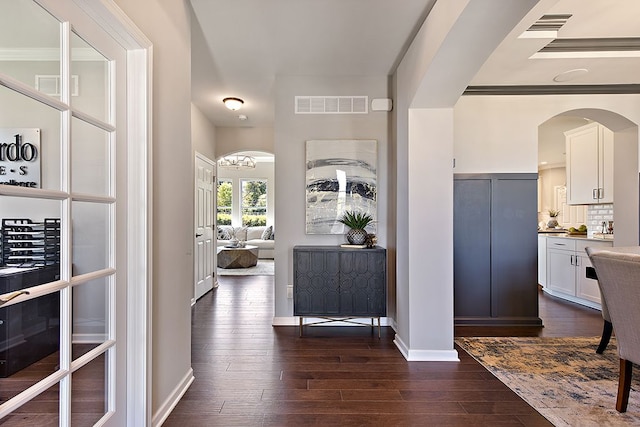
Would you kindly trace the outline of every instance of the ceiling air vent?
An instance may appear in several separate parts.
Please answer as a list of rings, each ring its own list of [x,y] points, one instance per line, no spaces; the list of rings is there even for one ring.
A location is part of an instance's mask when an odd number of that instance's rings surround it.
[[[295,96],[295,114],[368,114],[368,96]]]
[[[528,28],[524,33],[519,36],[519,38],[555,38],[558,36],[558,32],[566,23],[572,15],[568,14],[552,14],[548,15],[544,15]]]

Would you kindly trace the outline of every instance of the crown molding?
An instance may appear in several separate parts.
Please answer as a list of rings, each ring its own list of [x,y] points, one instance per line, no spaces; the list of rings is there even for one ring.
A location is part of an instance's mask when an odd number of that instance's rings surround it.
[[[485,95],[565,95],[588,94],[640,94],[640,84],[596,84],[592,85],[520,85],[468,86],[462,96]]]

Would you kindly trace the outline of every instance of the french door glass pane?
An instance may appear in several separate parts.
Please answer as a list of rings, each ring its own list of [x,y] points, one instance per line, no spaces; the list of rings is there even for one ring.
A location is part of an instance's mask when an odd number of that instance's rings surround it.
[[[60,130],[61,112],[5,87],[0,85],[0,183],[55,190],[61,190],[60,168],[61,160]]]
[[[79,110],[105,122],[109,122],[109,69],[107,59],[94,48],[73,32],[71,38],[71,72],[72,78],[71,103],[74,108]]]
[[[242,180],[241,182],[242,196],[242,226],[259,226],[266,225],[267,193],[267,184],[266,180]]]
[[[72,202],[73,241],[72,246],[72,274],[75,276],[101,270],[109,267],[110,239],[112,232],[110,225],[110,206],[102,203]]]
[[[103,277],[72,287],[73,308],[72,313],[73,355],[74,359],[79,357],[106,341],[108,339],[109,297],[109,277]]]
[[[55,200],[35,199],[5,196],[0,196],[0,247],[0,275],[16,275],[14,281],[19,281],[21,289],[54,281],[60,279],[60,222],[61,202]]]
[[[110,150],[109,145],[109,133],[80,119],[72,118],[72,125],[72,193],[84,193],[103,196],[109,195],[110,188],[109,181]]]
[[[2,420],[6,426],[25,426],[25,417],[28,421],[26,425],[30,427],[59,427],[59,385],[56,384],[37,396],[32,400],[19,408],[8,416]]]
[[[92,426],[107,412],[106,391],[107,366],[106,361],[106,355],[104,353],[76,371],[72,375],[72,383],[71,426]]]
[[[233,189],[233,185],[231,180],[219,180],[217,188],[217,225],[231,225],[232,221],[232,211]]]
[[[0,40],[4,58],[0,62],[0,73],[6,74],[26,84],[52,96],[59,96],[60,80],[60,22],[31,0],[0,0]]]
[[[59,365],[60,333],[60,296],[58,291],[50,294],[8,306],[0,308],[0,404],[15,396],[56,371]],[[11,282],[12,277],[0,276],[0,294]],[[53,397],[57,402],[57,392]]]

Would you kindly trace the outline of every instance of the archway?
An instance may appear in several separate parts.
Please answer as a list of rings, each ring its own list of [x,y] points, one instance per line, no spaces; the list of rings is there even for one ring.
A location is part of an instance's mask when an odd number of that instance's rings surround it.
[[[237,238],[241,244],[257,247],[258,261],[256,268],[238,269],[224,269],[218,264],[216,270],[218,275],[274,275],[274,266],[275,232],[274,228],[275,216],[275,159],[273,154],[263,151],[237,151],[217,158],[216,218],[218,246],[225,246],[231,238]]]
[[[561,132],[564,123],[565,131],[592,122],[599,123],[613,132],[614,146],[614,166],[613,170],[614,180],[614,193],[613,198],[615,205],[613,212],[615,219],[615,229],[618,233],[614,233],[616,246],[625,246],[638,245],[640,229],[640,206],[639,195],[640,187],[638,177],[639,166],[638,161],[638,125],[624,116],[608,110],[593,108],[582,108],[565,111],[552,117],[539,125],[539,150],[546,143],[540,139],[552,137],[544,128],[553,123],[556,128],[556,132]],[[588,213],[596,208],[588,208],[587,215],[587,221],[591,218],[589,227],[595,227],[595,216]],[[565,137],[562,133],[557,139],[563,142]],[[551,159],[551,166],[561,166]]]

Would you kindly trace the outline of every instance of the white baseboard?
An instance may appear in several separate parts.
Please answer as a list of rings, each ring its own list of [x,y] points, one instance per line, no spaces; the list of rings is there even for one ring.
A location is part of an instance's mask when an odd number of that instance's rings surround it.
[[[194,380],[193,369],[190,368],[180,383],[176,386],[171,394],[167,398],[152,417],[151,425],[154,427],[160,427],[166,420]]]
[[[402,339],[396,334],[394,342],[399,350],[407,361],[444,361],[459,362],[458,352],[454,349],[450,350],[417,350],[408,348]]]

